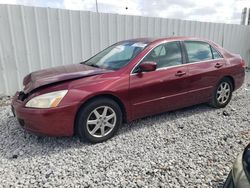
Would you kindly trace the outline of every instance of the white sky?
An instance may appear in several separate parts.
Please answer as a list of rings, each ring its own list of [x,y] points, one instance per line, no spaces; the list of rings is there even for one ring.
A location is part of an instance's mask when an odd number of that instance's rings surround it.
[[[250,0],[98,0],[99,13],[100,12],[137,15],[159,17],[172,18],[211,22],[232,23],[239,24],[240,22],[242,9],[246,7],[250,8]],[[36,6],[67,9],[76,10],[83,10],[96,11],[95,0],[0,0],[0,4],[18,4],[30,6]]]

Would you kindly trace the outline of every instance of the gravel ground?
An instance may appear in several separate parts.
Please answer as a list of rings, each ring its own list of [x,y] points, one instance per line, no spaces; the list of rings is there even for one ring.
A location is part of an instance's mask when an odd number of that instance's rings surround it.
[[[248,143],[250,139],[250,74],[248,71],[246,81],[242,88],[233,94],[232,101],[225,109],[213,109],[204,104],[191,107],[180,110],[142,119],[123,126],[115,137],[103,143],[93,145],[80,142],[78,138],[60,138],[38,137],[30,134],[20,128],[17,121],[12,115],[9,105],[9,98],[3,98],[0,103],[0,186],[12,187],[53,187],[57,186],[92,187],[161,187],[221,187],[236,157]]]

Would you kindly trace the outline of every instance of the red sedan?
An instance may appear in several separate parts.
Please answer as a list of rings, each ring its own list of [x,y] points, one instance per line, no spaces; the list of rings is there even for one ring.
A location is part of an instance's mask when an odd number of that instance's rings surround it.
[[[100,142],[111,138],[123,121],[128,122],[146,116],[177,109],[201,103],[208,103],[212,106],[218,108],[224,107],[229,103],[233,91],[239,88],[244,82],[245,68],[245,61],[239,56],[229,52],[213,42],[190,37],[173,37],[158,39],[138,39],[122,41],[112,45],[86,61],[79,64],[72,64],[33,72],[26,76],[23,81],[24,87],[23,91],[17,92],[12,102],[12,110],[23,128],[38,134],[56,136],[70,136],[74,134],[91,142]]]

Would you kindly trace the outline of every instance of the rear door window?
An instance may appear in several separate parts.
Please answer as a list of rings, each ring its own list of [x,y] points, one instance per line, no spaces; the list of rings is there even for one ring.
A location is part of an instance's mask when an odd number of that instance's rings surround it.
[[[208,43],[197,41],[185,41],[184,43],[187,51],[188,59],[188,63],[191,63],[196,62],[209,60],[213,59],[213,57],[210,46]]]

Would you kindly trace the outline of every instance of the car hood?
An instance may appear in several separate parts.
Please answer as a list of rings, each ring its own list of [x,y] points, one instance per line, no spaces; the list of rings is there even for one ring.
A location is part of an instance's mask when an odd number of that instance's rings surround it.
[[[72,64],[70,65],[60,66],[52,68],[42,70],[33,72],[29,74],[25,77],[23,81],[24,89],[24,93],[26,94],[33,90],[42,86],[43,86],[63,81],[75,79],[94,75],[101,74],[108,72],[112,72],[109,70],[98,68],[93,67],[82,64]]]

